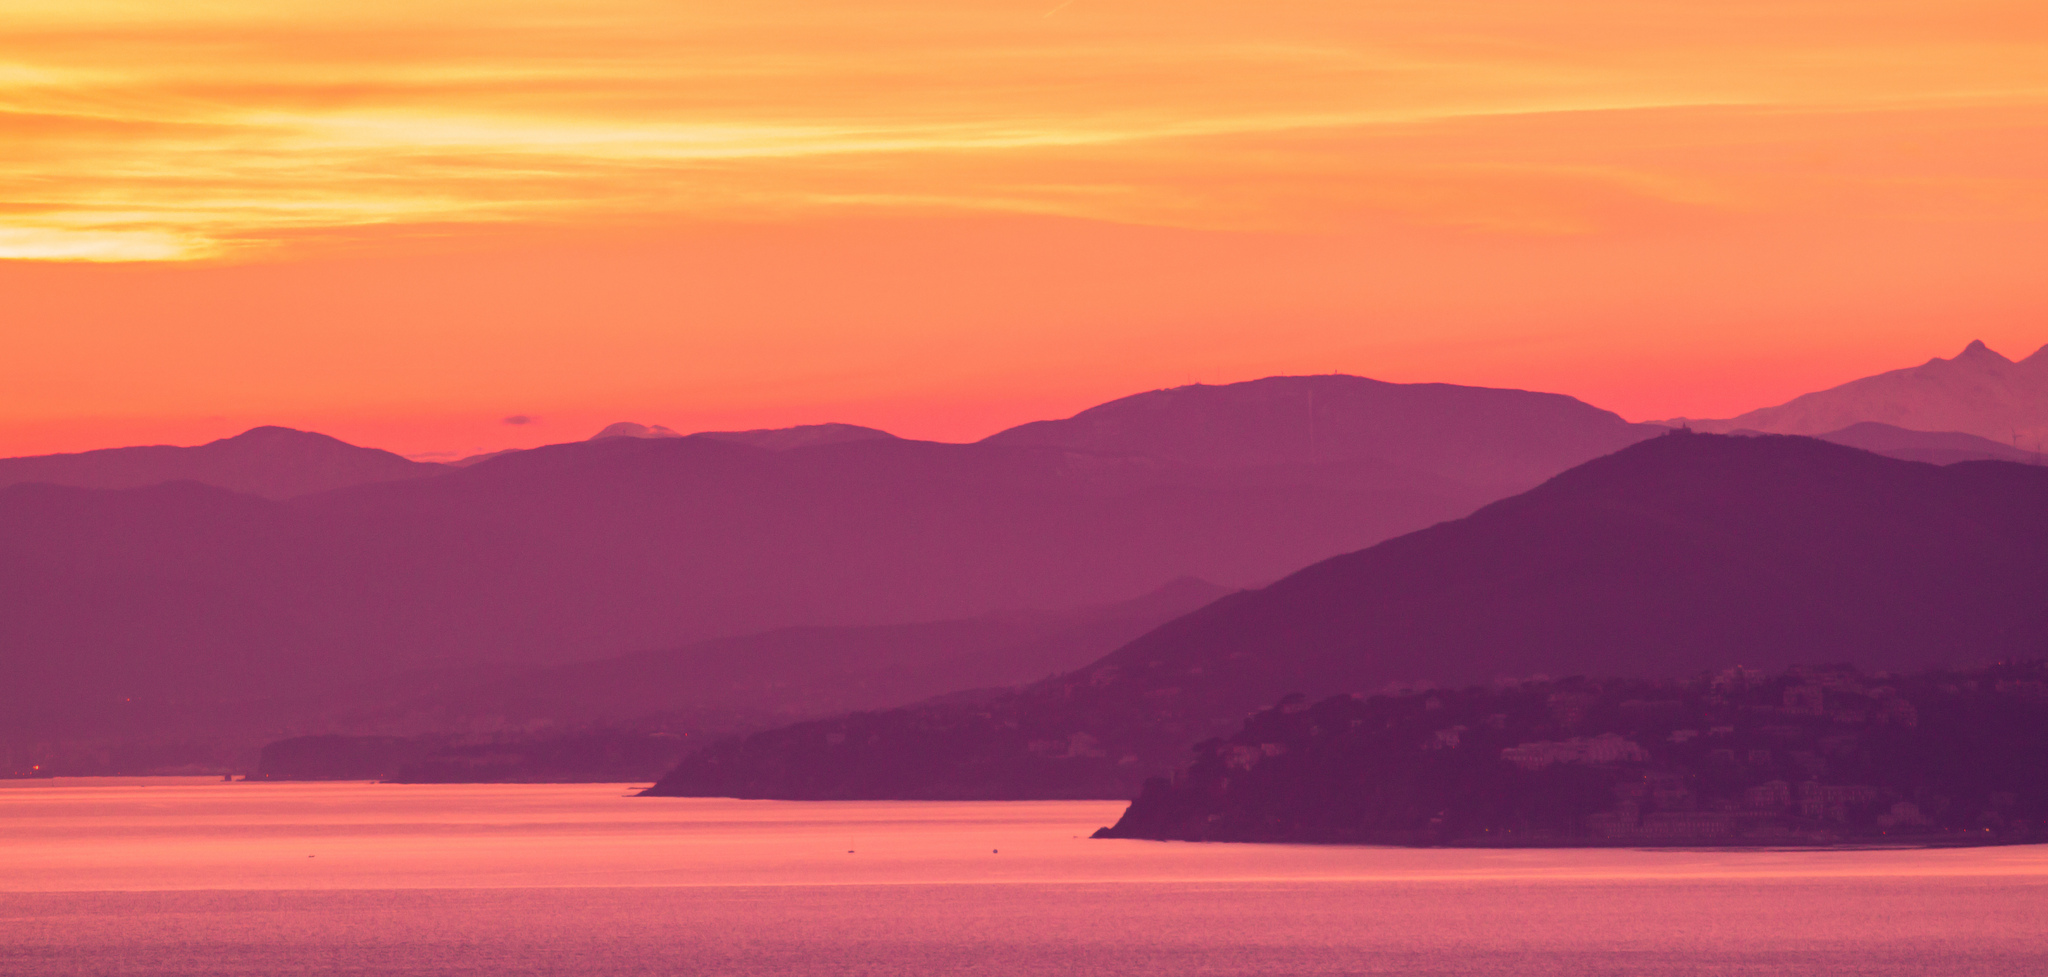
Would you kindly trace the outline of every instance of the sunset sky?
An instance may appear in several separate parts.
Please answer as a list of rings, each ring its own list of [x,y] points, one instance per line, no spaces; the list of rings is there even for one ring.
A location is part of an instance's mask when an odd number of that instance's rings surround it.
[[[2039,0],[1207,2],[1203,0],[768,0],[715,4],[683,0],[0,0],[0,456],[212,438],[275,422],[422,456],[572,440],[624,419],[689,430],[847,420],[914,436],[961,440],[1152,387],[1320,372],[1558,390],[1637,418],[1725,416],[1858,376],[1953,354],[1975,337],[2016,358],[2048,342],[2048,13]]]

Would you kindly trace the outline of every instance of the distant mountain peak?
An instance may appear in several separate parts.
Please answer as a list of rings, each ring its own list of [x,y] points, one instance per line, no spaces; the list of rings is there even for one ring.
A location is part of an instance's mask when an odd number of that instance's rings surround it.
[[[1981,361],[2009,365],[2012,361],[1992,350],[1981,340],[1973,340],[1964,350],[1951,360],[1951,362]]]
[[[777,451],[856,441],[897,440],[895,435],[873,428],[845,423],[830,422],[781,428],[734,431],[710,431],[693,433],[688,437],[740,443]]]
[[[328,435],[275,425],[264,425],[251,428],[239,434],[216,440],[217,444],[272,445],[294,444],[347,445],[347,443]]]
[[[684,436],[677,432],[662,425],[647,425],[631,422],[617,422],[607,426],[587,440],[594,441],[619,437],[642,438],[678,438]]]
[[[894,435],[877,429],[842,423],[821,423],[780,428],[731,431],[705,431],[684,435],[664,426],[619,422],[610,425],[588,440],[595,441],[616,438],[662,439],[686,437],[740,443],[770,450],[782,450],[851,441],[895,439]]]
[[[1747,429],[1776,433],[1821,436],[1871,421],[1915,432],[1961,432],[2031,450],[2048,441],[2048,356],[2039,351],[2018,364],[1978,340],[1974,340],[1951,359],[1936,357],[1918,365],[1864,377],[1821,391],[1804,394],[1785,403],[1721,420],[1693,419],[1686,423],[1699,431],[1722,432]]]
[[[1194,385],[1145,392],[1100,404],[1065,419],[1031,422],[996,433],[980,443],[1143,457],[1169,464],[1248,469],[1270,466],[1372,465],[1436,473],[1505,494],[1527,488],[1558,472],[1558,456],[1597,457],[1654,434],[1660,429],[1630,424],[1619,416],[1563,395],[1437,383],[1394,383],[1341,374],[1270,377],[1222,385]]]
[[[266,424],[198,446],[149,445],[0,460],[0,486],[25,482],[40,482],[86,488],[127,489],[188,480],[236,492],[280,499],[371,483],[416,478],[444,471],[443,466],[413,461],[382,450],[356,446],[325,434]]]

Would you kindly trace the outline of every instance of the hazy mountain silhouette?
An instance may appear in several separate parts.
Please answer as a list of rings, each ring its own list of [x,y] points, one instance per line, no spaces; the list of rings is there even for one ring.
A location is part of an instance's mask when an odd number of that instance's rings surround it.
[[[477,666],[538,667],[781,627],[947,620],[1014,606],[1068,607],[1125,598],[1183,574],[1250,584],[1321,556],[1458,514],[1483,498],[1313,481],[1208,485],[1161,474],[1140,462],[1052,451],[875,439],[780,452],[711,439],[611,439],[528,450],[431,477],[275,502],[184,481],[121,492],[29,484],[0,489],[0,666],[18,678],[0,696],[235,698],[274,695],[423,669]]]
[[[530,729],[539,726],[619,725],[703,734],[755,728],[851,710],[894,706],[956,691],[1018,684],[1085,665],[1163,623],[1210,602],[1230,591],[1194,578],[1181,578],[1135,600],[1064,610],[1008,611],[959,620],[850,627],[795,627],[507,675],[491,670],[481,677],[470,671],[388,684],[385,689],[353,691],[309,729],[370,733],[412,731],[428,716],[434,728],[463,730]],[[443,687],[424,694],[415,686],[429,682]]]
[[[1526,489],[1559,472],[1559,458],[1590,459],[1661,432],[1661,427],[1629,424],[1617,416],[1564,395],[1440,384],[1395,384],[1346,375],[1274,377],[1223,386],[1197,385],[1147,392],[1103,404],[1064,420],[1032,422],[990,436],[983,444],[1063,448],[1115,455],[1138,455],[1196,469],[1316,468],[1364,463],[1387,470],[1426,473],[1499,496]]]
[[[607,426],[589,439],[594,441],[614,437],[665,438],[681,437],[682,435],[664,426],[658,425],[644,425],[632,422],[617,422]]]
[[[892,434],[877,429],[842,423],[825,423],[779,428],[732,431],[707,431],[684,435],[662,425],[646,425],[630,422],[619,422],[607,426],[590,439],[594,441],[613,437],[662,438],[694,437],[743,443],[772,450],[781,450],[850,441],[895,438]]]
[[[528,449],[516,448],[509,448],[495,451],[466,456],[442,463],[448,467],[455,468],[463,468],[496,458],[520,452]]]
[[[618,422],[606,426],[588,440],[595,441],[618,437],[643,438],[671,438],[692,437],[743,443],[771,450],[781,450],[850,441],[895,438],[892,434],[872,428],[840,423],[802,425],[785,428],[698,432],[686,436],[662,425],[645,425],[633,422]],[[514,448],[466,457],[449,463],[452,467],[467,467],[483,461],[527,450]]]
[[[445,466],[412,461],[390,452],[354,446],[325,435],[268,425],[199,446],[141,446],[52,455],[0,459],[0,487],[27,482],[102,489],[128,489],[176,481],[191,481],[275,500],[365,484],[410,479],[441,473]]]
[[[873,428],[841,423],[826,423],[774,429],[758,429],[739,431],[698,432],[689,436],[742,443],[772,450],[784,450],[853,441],[884,439],[895,439],[895,435]]]
[[[1176,764],[1193,741],[1229,732],[1241,717],[1289,693],[1373,692],[1398,683],[1462,684],[1539,673],[1674,676],[1738,663],[1772,669],[1799,662],[1848,661],[1868,669],[1896,669],[2043,655],[2048,635],[2048,468],[1992,461],[1938,466],[1897,460],[1808,438],[1718,436],[1676,432],[1600,458],[1471,515],[1316,564],[1264,589],[1232,595],[1147,634],[1088,668],[973,702],[942,702],[797,725],[717,745],[685,760],[655,793],[784,797],[1127,797],[1144,776]]]
[[[1863,422],[1840,430],[1817,435],[1818,439],[1861,449],[1890,457],[1943,465],[1963,461],[1992,460],[2038,463],[2043,460],[2038,453],[2015,448],[2011,445],[1961,432],[1931,432],[1915,431],[1875,422]],[[1738,431],[1733,433],[1756,434],[1765,432]]]
[[[1776,433],[1818,435],[1873,421],[1915,431],[1970,433],[2032,453],[2048,438],[2048,345],[2016,364],[1975,340],[1953,359],[1934,358],[1919,366],[1887,372],[1795,398],[1784,404],[1752,411],[1731,419],[1682,421],[1696,430],[1722,432],[1746,429]]]
[[[114,492],[25,485],[0,490],[0,657],[39,696],[256,696],[419,669],[482,664],[532,668],[781,627],[947,620],[1014,606],[1068,607],[1124,599],[1182,575],[1238,586],[1263,582],[1316,559],[1464,513],[1492,498],[1496,445],[1483,441],[1466,451],[1472,480],[1447,459],[1434,472],[1396,466],[1371,455],[1289,465],[1180,464],[1200,452],[1114,453],[1001,443],[955,445],[877,437],[775,451],[714,438],[614,438],[519,451],[440,475],[272,502],[185,483]],[[1366,384],[1413,418],[1471,402],[1550,450],[1558,470],[1640,437],[1643,429],[1564,397],[1482,389],[1381,385],[1335,376],[1213,387],[1207,396]]]
[[[618,437],[645,438],[678,438],[682,435],[662,425],[645,425],[634,422],[615,422],[605,427],[587,440],[595,441]],[[449,462],[450,467],[468,467],[484,461],[528,450],[521,448],[510,448],[463,457]]]
[[[1081,665],[1228,591],[1185,577],[1134,600],[1072,609],[1005,611],[962,620],[874,626],[789,628],[550,668],[520,671],[485,665],[415,671],[268,698],[221,700],[147,698],[63,702],[19,701],[0,714],[0,776],[38,764],[61,775],[246,766],[261,746],[266,763],[279,740],[326,745],[268,774],[281,779],[418,779],[397,769],[414,759],[447,753],[435,779],[653,780],[672,767],[688,743],[853,709],[893,706],[940,694],[1016,683]],[[361,774],[346,759],[362,751],[391,760],[380,772]],[[613,746],[639,743],[627,752],[657,766],[624,774]],[[522,762],[510,771],[497,765],[535,752],[555,758],[540,769]],[[681,741],[651,753],[642,749],[648,736]],[[573,769],[578,756],[592,761],[588,769]],[[483,765],[455,761],[467,753]]]
[[[1476,413],[1520,434],[1509,447],[1483,439],[1417,463],[1418,453],[1334,445],[1366,434],[1319,434],[1317,450],[1293,459],[1246,455],[1220,435],[1206,458],[1197,439],[1099,449],[1005,443],[943,444],[869,435],[778,450],[716,437],[608,438],[518,451],[425,477],[270,501],[184,481],[116,491],[29,484],[0,488],[0,701],[0,726],[35,741],[41,729],[89,729],[104,716],[188,715],[214,707],[224,724],[251,702],[296,700],[381,684],[397,697],[410,676],[518,672],[791,627],[857,627],[958,620],[1012,607],[1068,608],[1122,601],[1187,575],[1234,587],[1259,585],[1316,560],[1467,513],[1508,491],[1496,454],[1513,452],[1515,470],[1533,472],[1529,444],[1549,453],[1556,471],[1627,444],[1651,430],[1566,398],[1532,393],[1310,377],[1195,390],[1201,398],[1272,402],[1276,391],[1343,404],[1324,389],[1374,388],[1379,409],[1405,418],[1379,440],[1403,451],[1399,429],[1434,430],[1436,412]],[[1296,418],[1272,412],[1272,442],[1296,436]]]

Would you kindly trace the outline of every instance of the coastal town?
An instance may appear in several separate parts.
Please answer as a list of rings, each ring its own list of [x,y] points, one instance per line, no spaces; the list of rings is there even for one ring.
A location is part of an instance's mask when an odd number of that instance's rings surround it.
[[[1974,671],[1867,675],[1847,665],[1795,667],[1775,675],[1736,666],[1678,681],[1537,679],[1459,690],[1414,690],[1370,697],[1337,696],[1315,704],[1297,695],[1249,718],[1238,735],[1201,744],[1188,768],[1153,782],[1108,837],[1490,845],[1675,845],[1986,844],[2040,839],[2048,802],[2040,775],[2048,759],[2048,668],[2036,663],[2005,663]]]

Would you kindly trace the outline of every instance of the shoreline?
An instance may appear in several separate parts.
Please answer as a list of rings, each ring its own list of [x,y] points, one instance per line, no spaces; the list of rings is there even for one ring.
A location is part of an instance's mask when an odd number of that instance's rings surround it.
[[[1807,841],[1798,843],[1774,844],[1735,840],[1719,843],[1705,839],[1684,839],[1665,844],[1592,840],[1499,843],[1487,841],[1458,840],[1432,843],[1390,840],[1226,839],[1190,839],[1108,834],[1106,827],[1089,836],[1091,840],[1122,840],[1193,844],[1308,846],[1350,848],[1394,848],[1412,850],[1590,850],[1795,852],[1842,851],[1908,851],[2048,845],[2048,838],[2037,837],[1982,839],[1951,838],[1905,842],[1881,842],[1864,839],[1845,839],[1839,842]]]

